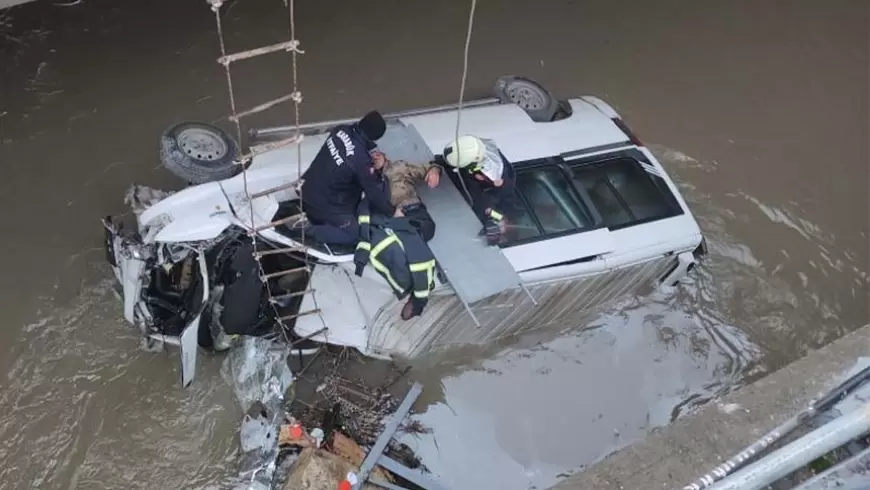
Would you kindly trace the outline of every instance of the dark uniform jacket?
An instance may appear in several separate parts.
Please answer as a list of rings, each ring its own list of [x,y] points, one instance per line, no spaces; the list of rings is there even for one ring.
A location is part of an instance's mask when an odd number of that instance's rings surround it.
[[[393,209],[389,201],[389,194],[382,184],[379,174],[373,172],[370,151],[376,145],[359,132],[355,125],[342,125],[331,130],[327,139],[302,177],[304,182],[302,195],[307,212],[315,220],[322,220],[329,216],[348,215],[354,214],[364,191],[374,210],[392,216]]]
[[[360,239],[354,257],[356,275],[361,276],[365,265],[370,264],[389,284],[399,300],[409,295],[412,307],[411,316],[420,315],[428,301],[430,291],[434,286],[436,262],[434,256],[419,232],[411,223],[411,219],[389,217],[376,213],[370,213],[368,201],[364,198],[358,209],[360,232]]]
[[[496,187],[479,166],[474,165],[458,170],[446,163],[440,154],[435,161],[454,182],[463,194],[464,188],[468,190],[471,205],[479,219],[483,222],[490,218],[498,221],[502,220],[505,214],[510,213],[516,204],[515,183],[515,171],[510,163],[503,159],[504,165],[502,176],[503,186]],[[491,208],[492,212],[488,217],[484,211]],[[455,180],[457,176],[465,185]]]

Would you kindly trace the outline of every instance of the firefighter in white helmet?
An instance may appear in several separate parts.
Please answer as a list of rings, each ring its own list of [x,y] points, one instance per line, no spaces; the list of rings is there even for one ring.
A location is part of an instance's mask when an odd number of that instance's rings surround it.
[[[441,157],[438,161],[455,170],[470,195],[472,207],[483,224],[482,232],[490,245],[498,244],[504,231],[505,215],[512,206],[515,197],[513,168],[502,156],[498,148],[493,141],[467,135],[460,137],[446,146]]]

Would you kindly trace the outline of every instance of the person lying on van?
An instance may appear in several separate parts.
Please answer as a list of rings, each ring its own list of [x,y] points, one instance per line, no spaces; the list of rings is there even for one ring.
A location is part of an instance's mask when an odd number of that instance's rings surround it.
[[[369,264],[385,279],[399,300],[409,297],[401,312],[401,319],[407,320],[421,314],[427,305],[430,291],[434,286],[436,263],[434,256],[424,240],[421,221],[404,216],[387,216],[371,211],[367,198],[363,198],[358,209],[360,236],[354,256],[355,272],[356,276],[362,276],[365,266]]]
[[[386,133],[386,123],[380,113],[372,110],[356,123],[334,127],[309,167],[301,177],[302,209],[308,219],[307,227],[303,233],[321,243],[353,245],[357,242],[359,234],[356,210],[364,191],[371,206],[379,212],[391,215],[394,211],[381,178],[379,164],[373,160],[372,153],[376,148],[376,141]],[[292,229],[307,225],[301,221],[287,226]]]
[[[468,191],[472,207],[483,225],[481,234],[485,235],[488,245],[498,245],[505,230],[505,217],[515,204],[516,197],[515,188],[515,173],[511,164],[502,158],[498,148],[492,140],[486,140],[473,136],[468,135],[460,137],[445,147],[441,156],[436,157],[436,161],[454,170]]]
[[[428,242],[435,235],[435,224],[417,192],[417,186],[425,183],[431,188],[437,187],[440,180],[441,167],[433,163],[419,165],[413,164],[403,160],[391,161],[381,152],[377,150],[373,153],[373,161],[381,166],[383,175],[389,188],[390,202],[394,209],[393,217],[406,217],[415,222],[414,226],[419,229],[424,240]]]

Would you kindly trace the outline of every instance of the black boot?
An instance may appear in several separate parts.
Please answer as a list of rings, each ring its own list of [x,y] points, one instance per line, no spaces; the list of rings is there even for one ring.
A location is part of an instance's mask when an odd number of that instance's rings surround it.
[[[484,235],[486,239],[487,245],[494,246],[498,244],[501,240],[502,235],[500,226],[498,222],[492,219],[487,219],[484,224],[483,228],[480,233],[480,235]]]

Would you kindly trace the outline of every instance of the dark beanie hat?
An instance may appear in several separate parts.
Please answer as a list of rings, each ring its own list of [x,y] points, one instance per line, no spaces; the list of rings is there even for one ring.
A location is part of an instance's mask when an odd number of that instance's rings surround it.
[[[358,124],[359,130],[368,138],[373,141],[380,139],[384,134],[386,130],[386,123],[381,114],[377,111],[371,111],[360,120]]]

